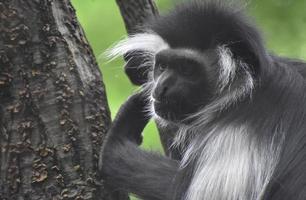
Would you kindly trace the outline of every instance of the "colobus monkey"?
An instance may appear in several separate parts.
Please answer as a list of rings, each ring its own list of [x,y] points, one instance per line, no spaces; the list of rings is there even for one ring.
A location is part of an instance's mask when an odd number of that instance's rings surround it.
[[[142,32],[131,36],[117,44],[111,51],[112,57],[129,54],[131,59],[140,59],[141,63],[138,67],[148,70],[141,92],[130,97],[120,110],[114,121],[101,154],[100,165],[101,174],[109,184],[123,190],[133,193],[146,200],[306,200],[306,89],[304,65],[298,62],[278,57],[268,53],[256,28],[248,19],[241,10],[217,1],[194,1],[180,5],[167,15],[154,19],[144,27]],[[174,159],[141,150],[138,146],[141,141],[141,132],[151,116],[165,127],[172,125],[178,127],[172,146],[180,150],[181,159]]]

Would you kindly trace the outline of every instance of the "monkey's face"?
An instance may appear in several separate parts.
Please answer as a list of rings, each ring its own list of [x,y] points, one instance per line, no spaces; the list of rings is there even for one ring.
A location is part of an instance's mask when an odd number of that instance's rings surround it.
[[[190,115],[206,105],[212,96],[213,86],[211,81],[215,77],[210,77],[213,73],[209,72],[216,63],[216,56],[212,56],[212,53],[201,53],[193,50],[181,49],[167,49],[169,50],[164,50],[156,54],[155,58],[154,75],[153,75],[155,86],[152,92],[153,104],[154,110],[156,115],[165,120],[175,122],[181,122]]]

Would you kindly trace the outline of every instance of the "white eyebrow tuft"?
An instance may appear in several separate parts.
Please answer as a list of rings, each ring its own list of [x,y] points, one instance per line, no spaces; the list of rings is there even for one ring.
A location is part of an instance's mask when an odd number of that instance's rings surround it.
[[[118,42],[112,47],[105,52],[106,57],[111,60],[112,60],[118,57],[131,53],[139,51],[143,51],[144,53],[142,54],[147,54],[153,56],[160,51],[169,48],[169,46],[160,36],[155,33],[150,33],[146,32],[148,33],[141,33],[132,35]]]

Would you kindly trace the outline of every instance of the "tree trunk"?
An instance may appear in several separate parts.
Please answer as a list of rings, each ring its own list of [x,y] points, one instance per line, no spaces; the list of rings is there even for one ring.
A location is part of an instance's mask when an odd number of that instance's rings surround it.
[[[122,198],[110,198],[105,187],[96,181],[98,156],[105,134],[110,124],[110,114],[101,75],[91,49],[75,16],[75,12],[68,0],[0,0],[0,200],[40,199],[91,199],[95,200],[126,199],[126,195]]]
[[[116,0],[122,15],[126,28],[127,32],[130,34],[136,32],[138,27],[144,24],[149,19],[155,17],[159,15],[156,5],[153,0]],[[166,154],[167,155],[175,159],[180,159],[180,155],[179,155],[177,150],[173,149],[170,149],[171,143],[172,145],[173,138],[177,130],[177,127],[171,127],[163,128],[157,124],[161,141]]]

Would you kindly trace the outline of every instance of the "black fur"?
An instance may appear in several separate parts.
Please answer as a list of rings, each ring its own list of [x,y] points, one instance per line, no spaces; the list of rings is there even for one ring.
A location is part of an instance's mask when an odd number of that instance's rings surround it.
[[[266,54],[261,38],[257,30],[251,22],[246,18],[242,12],[238,10],[230,9],[218,1],[211,1],[206,3],[202,1],[197,1],[191,4],[184,4],[176,7],[175,11],[164,17],[160,20],[154,21],[151,26],[154,31],[160,35],[169,43],[172,48],[179,48],[181,47],[202,50],[209,49],[221,44],[229,46],[233,52],[235,57],[239,57],[243,59],[251,66],[258,70],[257,66],[266,64],[265,54]]]
[[[178,170],[178,162],[159,155],[143,151],[137,147],[139,141],[140,141],[142,129],[144,128],[148,120],[147,114],[143,110],[145,102],[143,96],[140,94],[135,94],[127,100],[118,113],[108,134],[107,141],[103,147],[99,165],[101,169],[101,174],[108,183],[118,188],[138,195],[145,199],[171,199],[171,193],[170,191],[173,180]]]
[[[168,15],[158,18],[149,23],[145,29],[152,30],[159,35],[169,44],[172,49],[185,48],[203,52],[221,45],[225,45],[231,50],[234,58],[247,64],[255,81],[255,87],[252,93],[252,98],[243,98],[218,114],[205,128],[202,134],[196,135],[194,139],[199,144],[205,137],[205,133],[211,128],[217,126],[226,126],[230,124],[247,124],[252,130],[252,136],[260,144],[269,143],[273,138],[277,146],[281,149],[279,161],[276,166],[262,198],[264,200],[306,200],[306,85],[305,81],[306,73],[306,64],[301,61],[284,58],[267,53],[259,33],[254,25],[244,16],[243,12],[234,9],[217,2],[194,2],[181,5]],[[137,195],[144,199],[151,200],[184,200],[187,190],[194,176],[194,167],[199,157],[182,167],[179,167],[180,162],[169,158],[143,151],[137,147],[141,139],[141,132],[148,120],[147,116],[144,110],[146,103],[143,96],[136,94],[124,104],[114,122],[101,154],[100,167],[102,175],[109,184]],[[135,84],[144,82],[143,78],[137,82],[137,77],[131,73]],[[277,133],[274,139],[272,133]],[[238,81],[238,85],[242,83]]]

